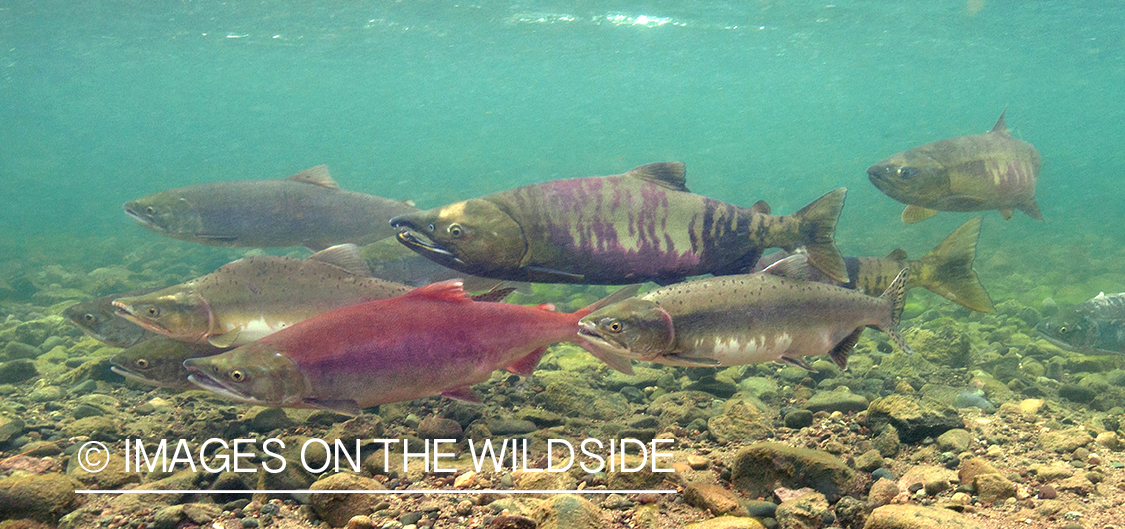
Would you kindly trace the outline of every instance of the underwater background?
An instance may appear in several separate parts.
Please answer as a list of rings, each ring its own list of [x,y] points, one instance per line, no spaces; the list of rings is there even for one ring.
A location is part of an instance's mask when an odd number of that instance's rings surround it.
[[[937,139],[987,131],[1005,106],[1012,134],[1035,145],[1044,159],[1037,194],[1046,222],[986,214],[978,266],[988,287],[1017,273],[1048,296],[1073,283],[1101,278],[1066,299],[1072,302],[1125,287],[1121,264],[1124,155],[1120,147],[1125,131],[1125,6],[1097,3],[977,0],[938,2],[557,2],[497,3],[407,2],[35,2],[0,6],[0,167],[7,188],[0,211],[0,246],[6,280],[52,261],[113,265],[109,247],[121,252],[145,243],[191,246],[150,234],[121,213],[122,202],[164,189],[210,181],[283,177],[315,164],[328,164],[343,188],[416,202],[424,208],[549,179],[617,173],[654,160],[684,160],[693,192],[745,206],[764,199],[779,213],[789,213],[836,186],[850,188],[836,241],[845,255],[883,255],[898,246],[917,257],[971,215],[947,213],[917,226],[899,223],[900,205],[870,186],[864,168],[890,154]],[[1005,265],[995,270],[986,265],[994,257]]]
[[[697,370],[641,367],[640,382],[610,374],[580,353],[553,351],[532,378],[495,377],[486,390],[484,418],[519,416],[539,427],[628,431],[619,423],[665,396],[704,391],[720,397],[682,405],[709,411],[642,427],[655,435],[671,430],[715,465],[688,475],[730,484],[730,440],[769,438],[850,458],[883,450],[882,437],[854,416],[868,401],[918,393],[958,408],[951,421],[972,430],[973,441],[951,445],[904,438],[895,474],[932,463],[953,470],[963,459],[941,459],[946,454],[987,456],[1007,471],[1062,459],[1102,472],[1083,493],[1058,485],[1061,506],[1027,527],[1055,527],[1067,510],[1118,524],[1125,494],[1120,427],[1125,417],[1125,357],[1068,354],[1033,335],[1037,319],[1099,294],[1125,292],[1125,88],[1125,4],[1109,2],[988,0],[910,1],[518,2],[50,1],[0,3],[0,315],[3,338],[35,333],[40,378],[0,385],[0,423],[22,414],[38,418],[1,445],[8,457],[39,438],[63,444],[83,431],[72,408],[95,405],[115,421],[107,442],[165,427],[180,437],[244,434],[252,421],[229,402],[131,385],[106,373],[106,349],[57,317],[69,303],[136,288],[166,286],[205,274],[256,249],[208,247],[162,237],[123,214],[123,202],[166,189],[215,181],[281,178],[322,163],[344,189],[435,206],[551,179],[614,174],[655,161],[685,161],[690,191],[744,207],[764,199],[776,214],[789,214],[835,187],[849,188],[835,239],[844,256],[882,256],[900,247],[917,259],[973,215],[985,217],[975,266],[998,314],[973,313],[919,288],[910,297],[902,327],[920,355],[892,354],[884,336],[867,333],[845,374],[820,361],[822,376],[772,365],[740,366],[713,377]],[[1007,222],[996,212],[947,213],[910,226],[899,221],[903,206],[872,187],[864,170],[880,159],[927,142],[988,131],[1004,109],[1012,136],[1035,145],[1043,160],[1036,196],[1044,222],[1017,213]],[[466,407],[431,399],[381,408],[389,435],[413,435],[421,417]],[[814,396],[834,394],[851,387],[864,405],[831,419],[826,408],[807,424],[784,420]],[[602,286],[567,299],[573,288],[541,285],[518,302],[551,301],[573,310],[605,293]],[[1019,478],[1020,502],[1040,502],[1046,478],[1034,471]],[[652,527],[678,527],[703,517],[708,507],[698,507]],[[729,434],[713,421],[736,414],[752,433]],[[1078,447],[1047,441],[1046,431],[1079,433]],[[753,412],[740,400],[743,393],[768,404]],[[142,512],[146,505],[119,503],[115,512]],[[299,414],[277,429],[310,426]],[[265,253],[305,257],[303,247]],[[77,507],[70,504],[42,519],[54,520]],[[1014,515],[1042,504],[1008,505]],[[552,418],[540,424],[537,407],[549,408]],[[743,500],[770,493],[743,489]]]

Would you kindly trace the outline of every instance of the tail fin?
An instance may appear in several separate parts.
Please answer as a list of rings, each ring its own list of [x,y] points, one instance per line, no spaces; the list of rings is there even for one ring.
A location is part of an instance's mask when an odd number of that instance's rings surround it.
[[[976,311],[990,313],[995,311],[994,307],[989,295],[981,283],[977,273],[972,269],[982,221],[981,216],[966,222],[959,227],[920,260],[919,281],[920,285],[945,298]]]
[[[798,221],[802,239],[797,246],[805,246],[809,262],[835,280],[845,283],[849,282],[845,261],[834,243],[834,234],[837,222],[843,207],[847,188],[839,188],[828,193],[809,204],[793,215]]]
[[[898,330],[898,325],[904,308],[905,302],[906,284],[909,277],[910,269],[905,267],[897,276],[886,290],[879,298],[890,301],[891,309],[891,316],[889,325],[885,328],[880,329],[889,335],[892,341],[894,341],[898,347],[908,354],[913,354],[913,350],[904,340]]]
[[[584,349],[611,367],[627,375],[634,375],[630,359],[618,355],[600,348],[587,340],[576,337],[573,343]],[[573,313],[576,321],[603,307],[623,300],[635,296],[641,285],[629,285],[588,306]],[[577,324],[575,330],[577,335]]]

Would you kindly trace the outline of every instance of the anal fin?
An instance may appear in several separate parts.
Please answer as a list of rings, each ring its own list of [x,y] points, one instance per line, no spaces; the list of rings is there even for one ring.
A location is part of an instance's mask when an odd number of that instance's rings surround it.
[[[469,386],[459,386],[461,387],[451,388],[446,390],[441,393],[441,396],[463,402],[474,404],[483,404],[483,402]]]
[[[350,416],[359,416],[361,413],[361,409],[356,401],[348,399],[331,400],[312,398],[307,398],[302,400],[303,403],[313,408],[322,409]]]
[[[913,205],[908,205],[904,210],[902,214],[902,222],[909,224],[919,222],[929,218],[939,213],[935,210]]]
[[[852,351],[857,343],[865,327],[859,327],[840,342],[829,352],[829,356],[838,367],[842,370],[846,369],[848,359]]]

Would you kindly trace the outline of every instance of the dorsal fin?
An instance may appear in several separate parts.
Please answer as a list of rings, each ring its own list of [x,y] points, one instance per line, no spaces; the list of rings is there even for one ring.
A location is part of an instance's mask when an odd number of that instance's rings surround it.
[[[402,296],[403,299],[409,298],[426,299],[452,302],[459,303],[474,303],[469,296],[462,288],[462,280],[458,279],[451,279],[417,288]]]
[[[285,179],[292,181],[311,184],[334,189],[340,189],[340,186],[330,176],[327,165],[318,165],[297,173]]]
[[[801,280],[808,280],[809,276],[809,265],[807,259],[807,254],[798,253],[791,255],[779,260],[762,270],[762,273],[790,279]]]
[[[993,127],[989,132],[998,133],[1005,135],[1010,135],[1006,126],[1005,120],[1006,106],[1000,116]]]
[[[689,192],[686,186],[686,172],[685,165],[681,162],[658,162],[634,168],[624,174],[626,175],[644,180],[669,189],[678,191]]]
[[[907,260],[907,252],[901,248],[897,248],[889,253],[886,257],[886,259],[897,260]]]
[[[771,209],[769,205],[763,200],[759,200],[749,208],[752,212],[765,215],[771,215]]]
[[[366,277],[370,276],[371,272],[366,262],[361,255],[359,249],[355,244],[348,243],[332,246],[320,251],[308,257],[308,259],[318,261],[338,267],[354,275]]]

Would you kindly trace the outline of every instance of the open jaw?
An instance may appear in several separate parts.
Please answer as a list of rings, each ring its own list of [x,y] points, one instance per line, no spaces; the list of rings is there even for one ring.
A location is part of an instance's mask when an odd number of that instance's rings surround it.
[[[404,229],[395,236],[399,242],[416,252],[438,263],[452,268],[457,267],[465,267],[466,263],[447,250],[443,249],[432,242],[408,229]]]
[[[628,348],[622,346],[616,342],[606,339],[603,334],[598,331],[595,324],[591,323],[585,323],[579,322],[578,335],[596,347],[611,352],[616,355],[633,358],[634,356]]]
[[[155,223],[149,218],[137,213],[126,204],[123,208],[126,214],[135,221],[150,229],[160,232],[166,232],[165,228]]]
[[[112,304],[115,308],[115,315],[131,322],[143,328],[159,334],[170,335],[168,330],[153,323],[145,320],[136,316],[131,308],[127,305],[114,300]]]
[[[217,394],[227,399],[242,403],[257,405],[269,406],[269,403],[265,403],[257,399],[231,389],[221,383],[212,377],[200,371],[195,371],[187,377],[188,381],[202,388]]]

